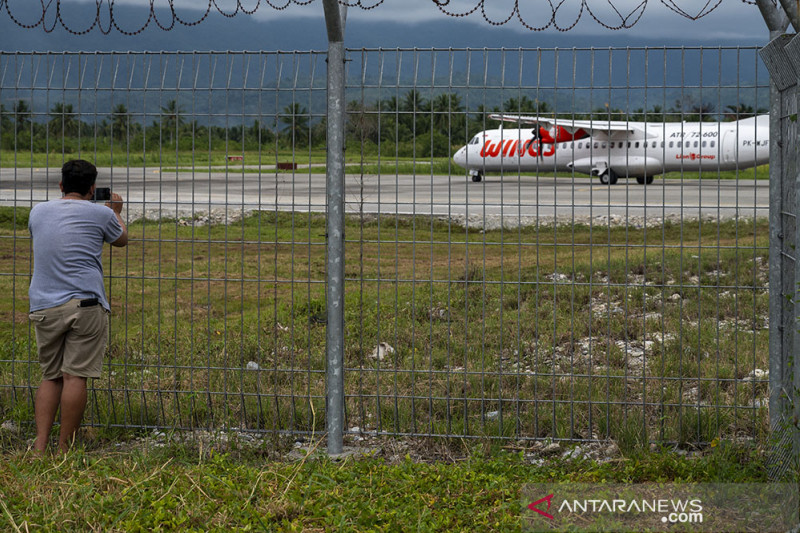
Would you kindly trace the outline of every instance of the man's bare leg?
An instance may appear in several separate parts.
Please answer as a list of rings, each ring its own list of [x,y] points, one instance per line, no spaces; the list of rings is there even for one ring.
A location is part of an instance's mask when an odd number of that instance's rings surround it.
[[[34,449],[40,452],[44,452],[46,450],[50,434],[61,399],[63,386],[63,378],[58,378],[54,380],[43,380],[40,385],[36,393],[35,400],[35,413],[36,431],[37,435],[34,444]]]
[[[59,439],[59,448],[62,452],[66,452],[72,443],[82,420],[87,401],[87,379],[83,377],[79,377],[64,373],[63,378],[63,389],[61,395],[61,423]]]

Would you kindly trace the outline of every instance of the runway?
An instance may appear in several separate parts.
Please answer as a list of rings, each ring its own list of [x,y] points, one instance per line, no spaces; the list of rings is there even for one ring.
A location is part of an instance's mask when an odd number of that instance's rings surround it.
[[[596,178],[578,177],[487,176],[483,182],[473,183],[464,175],[348,175],[345,180],[345,207],[347,213],[418,215],[475,219],[486,218],[573,221],[601,218],[617,219],[672,220],[749,218],[768,217],[769,185],[766,180],[740,179],[657,179],[647,187],[623,178],[614,186],[601,185]],[[162,171],[154,168],[138,169],[101,168],[97,186],[109,186],[125,198],[127,218],[190,216],[214,210],[267,210],[324,212],[326,203],[325,175],[301,169],[293,173],[265,171],[228,172],[208,169],[192,172]],[[59,197],[59,169],[2,168],[0,172],[0,204],[24,206]]]

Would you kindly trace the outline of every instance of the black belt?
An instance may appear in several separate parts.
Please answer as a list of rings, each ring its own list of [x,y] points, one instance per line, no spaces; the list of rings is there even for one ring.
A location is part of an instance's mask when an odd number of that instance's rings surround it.
[[[99,304],[99,299],[95,297],[95,298],[84,299],[79,301],[79,307],[91,307],[95,306]]]

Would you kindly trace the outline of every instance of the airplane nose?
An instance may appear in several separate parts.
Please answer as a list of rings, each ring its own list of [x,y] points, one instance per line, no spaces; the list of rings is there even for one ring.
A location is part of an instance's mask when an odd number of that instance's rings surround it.
[[[462,167],[464,167],[466,163],[466,147],[462,147],[454,154],[453,159],[454,163]]]

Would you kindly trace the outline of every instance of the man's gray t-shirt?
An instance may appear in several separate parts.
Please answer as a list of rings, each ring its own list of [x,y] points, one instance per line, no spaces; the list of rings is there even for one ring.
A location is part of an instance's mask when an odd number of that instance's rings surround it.
[[[123,229],[112,210],[105,206],[82,200],[59,199],[37,204],[30,213],[28,226],[33,239],[34,269],[29,292],[30,308],[31,312],[61,305],[72,299],[98,298],[104,309],[110,310],[104,288],[102,262],[102,250],[105,242],[113,243],[122,235]]]

